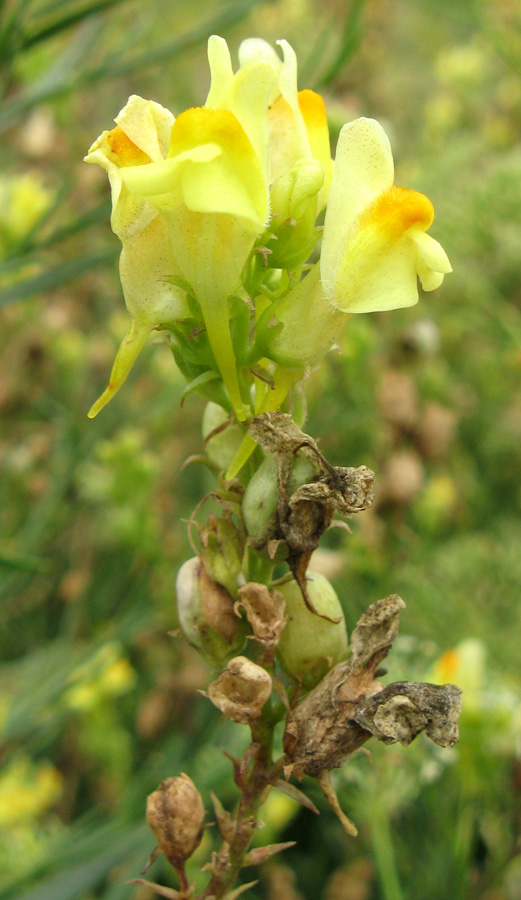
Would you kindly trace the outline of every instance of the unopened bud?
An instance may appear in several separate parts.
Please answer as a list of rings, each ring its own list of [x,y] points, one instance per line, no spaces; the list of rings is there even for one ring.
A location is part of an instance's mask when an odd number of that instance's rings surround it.
[[[308,572],[306,578],[307,591],[317,614],[312,613],[305,603],[299,586],[294,579],[277,587],[284,598],[287,623],[280,636],[276,654],[281,666],[287,674],[301,679],[304,688],[309,691],[323,678],[332,667],[346,658],[348,646],[346,629],[343,612],[340,602],[332,586],[326,578],[320,574]]]
[[[304,158],[297,161],[293,168],[279,176],[274,182],[270,195],[271,208],[274,216],[269,229],[275,236],[275,240],[270,241],[267,246],[272,251],[268,259],[268,264],[276,268],[295,268],[304,263],[309,256],[317,240],[319,234],[315,226],[318,194],[324,182],[324,172],[319,162],[311,158]]]
[[[179,624],[187,641],[214,665],[222,666],[244,646],[246,625],[234,612],[233,599],[225,588],[213,581],[208,575],[198,558],[194,557],[185,562],[179,571],[176,583],[177,603]]]
[[[229,517],[210,515],[205,524],[200,530],[201,555],[204,566],[209,575],[213,580],[227,589],[231,595],[236,594],[238,586],[238,577],[241,573],[244,548],[244,539],[242,535]]]
[[[150,794],[147,800],[146,820],[156,839],[159,848],[175,868],[180,867],[193,853],[202,839],[205,812],[201,797],[192,780],[186,774],[180,776],[169,778],[162,782],[157,790]]]
[[[226,671],[214,682],[208,687],[208,695],[213,704],[226,716],[233,721],[246,724],[252,724],[260,716],[263,707],[269,698],[272,690],[272,681],[267,671],[245,657],[239,656],[232,659],[228,664]]]

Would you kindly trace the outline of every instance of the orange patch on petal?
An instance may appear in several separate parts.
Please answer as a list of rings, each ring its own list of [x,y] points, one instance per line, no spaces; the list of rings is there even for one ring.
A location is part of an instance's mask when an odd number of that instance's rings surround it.
[[[363,214],[360,221],[360,226],[377,225],[384,229],[390,238],[399,238],[412,227],[416,227],[423,231],[427,231],[434,218],[434,211],[431,201],[424,195],[414,190],[397,186],[393,186],[378,196]]]
[[[299,107],[307,127],[312,128],[322,127],[327,129],[327,115],[325,103],[321,95],[311,90],[307,89],[298,92],[298,101]]]
[[[118,125],[107,134],[107,141],[112,151],[118,158],[119,163],[122,167],[146,164],[151,162],[150,157],[135,144]]]

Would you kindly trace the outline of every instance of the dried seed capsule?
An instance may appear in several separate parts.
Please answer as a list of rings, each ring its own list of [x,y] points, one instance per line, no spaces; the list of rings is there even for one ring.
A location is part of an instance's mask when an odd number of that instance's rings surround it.
[[[287,623],[280,636],[276,654],[281,665],[287,674],[300,678],[305,689],[309,690],[317,684],[333,666],[347,657],[347,633],[342,608],[334,589],[326,578],[320,574],[308,572],[306,578],[307,592],[318,614],[312,613],[305,604],[300,587],[294,579],[277,588],[284,597]]]
[[[149,826],[154,834],[159,848],[175,868],[179,868],[193,853],[202,839],[205,812],[201,797],[192,780],[186,774],[180,776],[168,778],[148,797],[146,817]]]

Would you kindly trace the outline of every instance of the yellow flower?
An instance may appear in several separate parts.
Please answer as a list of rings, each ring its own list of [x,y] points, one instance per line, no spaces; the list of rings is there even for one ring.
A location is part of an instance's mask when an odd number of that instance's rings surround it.
[[[270,234],[276,238],[268,241],[269,265],[276,268],[297,267],[306,260],[317,239],[315,221],[318,213],[325,207],[331,183],[332,165],[326,109],[322,97],[312,90],[297,90],[297,60],[294,50],[286,41],[278,41],[283,53],[282,61],[273,47],[261,39],[253,38],[243,41],[239,49],[240,68],[234,76],[227,44],[214,35],[209,41],[209,57],[212,74],[212,85],[206,105],[219,104],[232,110],[241,122],[256,148],[262,162],[267,182],[270,186]]]
[[[268,214],[267,186],[257,153],[235,115],[229,110],[194,108],[186,111],[177,118],[172,129],[167,159],[145,165],[134,165],[121,170],[123,183],[133,197],[146,198],[149,205],[157,211],[168,228],[175,274],[187,282],[200,307],[211,347],[236,413],[241,420],[244,416],[230,331],[228,297],[240,289],[242,271],[258,237],[264,230]]]
[[[283,61],[271,45],[259,38],[251,38],[242,42],[239,49],[240,69],[234,75],[227,43],[215,34],[209,39],[208,52],[212,81],[205,107],[229,109],[236,115],[256,149],[263,166],[267,181],[272,186],[280,176],[285,175],[301,159],[316,160],[324,176],[319,195],[318,210],[323,209],[326,203],[332,176],[329,135],[325,105],[321,96],[310,90],[297,91],[297,59],[294,51],[287,41],[277,41],[283,52]]]
[[[112,190],[112,227],[123,243],[120,271],[127,306],[133,318],[131,330],[121,345],[107,390],[89,413],[95,416],[121,386],[151,330],[191,315],[184,290],[175,281],[186,282],[199,304],[214,355],[237,414],[244,418],[229,327],[228,297],[240,288],[242,270],[258,236],[263,232],[268,216],[268,197],[266,181],[257,153],[237,117],[227,109],[190,108],[176,119],[158,104],[132,96],[112,131],[103,133],[91,148],[86,161],[99,164],[108,172]]]
[[[444,275],[452,270],[444,249],[427,232],[435,215],[431,202],[421,193],[394,185],[394,168],[390,144],[381,126],[375,120],[360,118],[345,126],[341,132],[337,149],[335,169],[325,221],[321,258],[321,278],[326,297],[336,309],[350,313],[379,311],[411,306],[418,301],[417,276],[426,292],[433,290],[442,283]]]
[[[390,144],[382,128],[375,120],[360,118],[342,128],[338,144],[333,178],[326,211],[320,261],[265,317],[269,324],[260,338],[265,354],[282,365],[313,364],[330,348],[345,320],[345,314],[379,311],[411,306],[418,301],[418,276],[425,291],[433,290],[441,284],[445,273],[452,271],[448,258],[439,243],[426,233],[434,218],[433,206],[427,197],[416,191],[394,185],[394,168]],[[283,327],[273,329],[273,319]]]
[[[60,772],[49,763],[36,763],[26,756],[20,756],[12,759],[4,768],[0,777],[0,828],[10,828],[22,822],[37,819],[58,800],[62,792],[63,778]]]
[[[116,358],[108,387],[89,412],[90,417],[95,416],[117,392],[125,380],[137,356],[149,337],[151,330],[188,316],[189,312],[185,292],[164,280],[172,273],[173,263],[169,229],[154,207],[141,197],[134,196],[124,184],[122,173],[126,167],[145,166],[163,159],[167,155],[174,118],[170,112],[156,103],[132,95],[125,107],[116,118],[117,127],[110,131],[104,131],[90,149],[85,161],[100,165],[107,173],[111,184],[112,200],[111,226],[123,245],[120,260],[120,275],[127,308],[132,318],[131,328],[122,343]]]

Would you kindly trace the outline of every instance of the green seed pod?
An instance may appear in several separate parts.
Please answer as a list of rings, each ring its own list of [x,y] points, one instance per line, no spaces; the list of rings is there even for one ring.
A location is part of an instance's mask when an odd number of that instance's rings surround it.
[[[206,406],[203,414],[202,431],[205,442],[205,450],[209,460],[221,470],[226,471],[233,460],[245,433],[244,429],[240,425],[229,423],[229,417],[225,410],[216,403],[210,401]],[[205,440],[214,430],[223,427],[207,441]]]
[[[317,573],[307,572],[307,589],[313,604],[320,615],[315,615],[307,608],[298,585],[294,579],[276,588],[284,595],[287,623],[280,637],[276,654],[281,666],[288,675],[300,678],[305,689],[310,690],[323,678],[332,667],[346,658],[348,645],[346,627],[342,608],[334,589],[325,577]],[[332,619],[341,619],[337,624],[321,617],[325,615]]]
[[[198,558],[194,557],[185,562],[180,568],[176,582],[177,604],[179,624],[188,643],[200,652],[202,656],[214,665],[222,667],[243,648],[246,640],[247,623],[234,614],[234,601],[226,589],[211,579]]]
[[[269,540],[277,535],[278,527],[277,513],[278,497],[278,469],[277,454],[270,454],[264,460],[249,482],[244,495],[242,507],[244,523],[250,539],[250,543],[256,548],[260,548]],[[299,452],[296,456],[288,482],[287,492],[290,496],[299,486],[313,481],[317,473],[317,466],[306,454]]]

